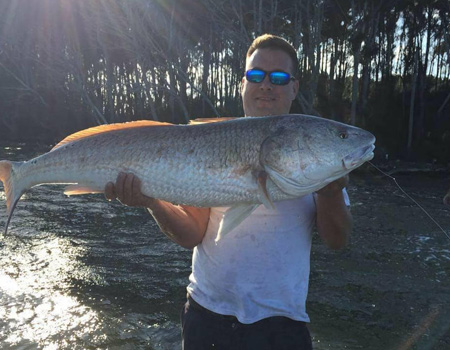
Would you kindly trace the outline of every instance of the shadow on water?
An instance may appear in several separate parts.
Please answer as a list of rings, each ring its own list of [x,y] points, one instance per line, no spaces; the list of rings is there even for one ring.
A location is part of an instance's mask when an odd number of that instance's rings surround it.
[[[5,349],[180,349],[179,312],[184,302],[189,273],[191,253],[175,245],[162,235],[149,215],[141,209],[126,208],[117,203],[107,203],[100,194],[68,198],[62,194],[62,187],[53,185],[34,188],[19,203],[12,219],[8,236],[2,238],[0,262],[0,348]],[[414,204],[402,195],[387,178],[368,173],[353,175],[349,191],[355,223],[353,236],[347,249],[338,252],[328,251],[316,236],[313,243],[310,290],[307,307],[312,321],[311,326],[315,349],[450,349],[450,282],[450,242]],[[398,178],[399,183],[446,229],[450,229],[450,208],[441,205],[442,195],[448,187],[449,178],[419,175],[405,175]],[[35,149],[23,144],[0,149],[0,159],[27,159],[48,149]],[[5,223],[4,208],[0,212],[0,226]],[[0,199],[5,198],[0,186]]]

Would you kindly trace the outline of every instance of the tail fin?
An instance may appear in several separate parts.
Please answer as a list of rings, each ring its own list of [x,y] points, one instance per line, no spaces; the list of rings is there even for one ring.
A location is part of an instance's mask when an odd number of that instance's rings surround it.
[[[13,168],[15,164],[19,165],[21,163],[15,163],[8,161],[0,161],[0,180],[3,184],[6,196],[7,214],[7,220],[5,228],[5,235],[7,232],[8,226],[13,212],[15,207],[23,192],[18,192],[14,185],[14,180],[12,175],[13,173]]]

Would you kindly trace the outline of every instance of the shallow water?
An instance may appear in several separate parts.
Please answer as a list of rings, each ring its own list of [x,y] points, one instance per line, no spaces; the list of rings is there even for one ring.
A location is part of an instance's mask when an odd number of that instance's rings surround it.
[[[23,197],[16,208],[7,236],[0,236],[0,349],[180,349],[179,314],[185,298],[185,288],[188,282],[191,252],[179,247],[168,240],[144,210],[125,207],[117,203],[107,203],[101,194],[67,198],[62,192],[62,186],[53,185],[34,188]],[[450,349],[450,282],[450,242],[428,218],[387,179],[368,172],[354,175],[349,190],[355,222],[354,233],[347,249],[337,252],[328,251],[315,237],[313,248],[311,279],[308,306],[315,349]],[[441,204],[442,197],[450,182],[448,176],[405,175],[397,178],[406,191],[422,204],[445,229],[450,229],[450,208]],[[10,145],[0,149],[0,159],[28,159],[50,148],[27,145]],[[0,186],[0,227],[5,223],[4,194]]]

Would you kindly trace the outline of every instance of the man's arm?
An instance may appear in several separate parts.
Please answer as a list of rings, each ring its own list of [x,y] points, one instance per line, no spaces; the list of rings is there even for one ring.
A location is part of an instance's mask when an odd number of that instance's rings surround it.
[[[146,208],[153,217],[163,232],[173,241],[183,247],[192,249],[202,241],[205,234],[209,220],[210,208],[200,208],[185,206],[175,205],[168,202],[145,196],[141,191],[141,183],[139,179],[132,174],[120,173],[115,184],[111,182],[106,185],[105,190],[105,197],[109,200],[117,199],[123,204],[129,206]]]
[[[316,208],[317,212],[316,217],[316,224],[318,232],[322,239],[330,249],[341,249],[346,245],[351,232],[353,220],[349,209],[345,203],[342,190],[348,183],[348,175],[329,184],[317,192],[316,199]]]

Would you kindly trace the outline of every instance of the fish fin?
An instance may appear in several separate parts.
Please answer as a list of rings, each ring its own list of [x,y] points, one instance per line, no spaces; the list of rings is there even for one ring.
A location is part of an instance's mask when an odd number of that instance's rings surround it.
[[[18,189],[16,184],[14,180],[14,170],[24,163],[20,162],[12,162],[3,160],[5,161],[0,161],[0,180],[3,184],[6,197],[7,212],[7,221],[5,227],[5,235],[7,232],[8,228],[12,215],[17,203],[24,192],[24,189]]]
[[[52,148],[52,151],[68,143],[82,139],[93,135],[105,133],[117,130],[145,127],[160,126],[169,126],[174,124],[162,122],[147,120],[140,120],[136,121],[122,123],[118,123],[101,125],[82,130],[77,132],[70,135],[65,138]]]
[[[65,187],[64,194],[69,196],[74,195],[91,194],[98,193],[102,193],[105,191],[103,191],[86,186],[78,185],[70,185]]]
[[[316,190],[318,186],[318,183],[311,185],[306,186],[293,180],[283,176],[279,173],[268,166],[265,166],[265,170],[266,170],[271,180],[284,192],[295,197],[299,197],[307,194],[312,192]]]
[[[218,241],[235,228],[247,218],[260,204],[239,204],[229,208],[224,214],[220,223],[218,233],[215,241]]]
[[[189,125],[194,125],[210,123],[220,122],[237,119],[236,117],[220,117],[216,118],[198,118],[191,120],[190,119]]]
[[[268,176],[266,172],[264,171],[259,171],[256,177],[257,181],[259,198],[260,198],[264,206],[269,209],[274,209],[275,207],[267,191],[267,180]]]

